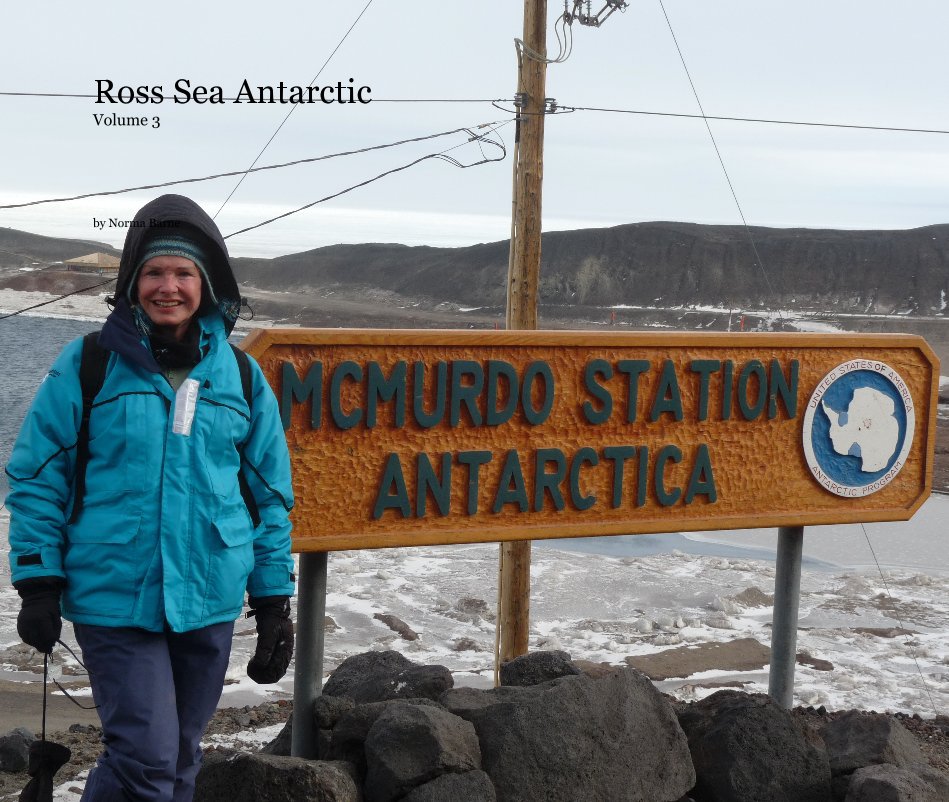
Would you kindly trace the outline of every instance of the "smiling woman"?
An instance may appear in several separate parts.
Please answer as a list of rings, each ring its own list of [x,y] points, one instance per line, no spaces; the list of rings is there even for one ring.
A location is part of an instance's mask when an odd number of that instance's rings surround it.
[[[199,740],[221,694],[236,618],[248,593],[262,647],[248,665],[248,677],[269,685],[283,676],[292,655],[293,633],[288,601],[294,587],[288,515],[292,502],[288,455],[275,400],[255,362],[234,352],[227,343],[241,299],[221,233],[209,216],[189,198],[166,194],[143,207],[129,226],[116,284],[115,308],[98,334],[69,343],[41,385],[8,461],[11,577],[22,601],[16,630],[28,645],[49,654],[60,637],[63,616],[72,621],[99,711],[107,747],[86,785],[83,799],[101,801],[116,799],[190,800],[201,757]],[[101,369],[97,383],[88,376],[96,363]],[[153,220],[175,225],[151,227],[143,223]],[[130,687],[128,675],[144,680]]]
[[[199,307],[202,295],[202,278],[198,268],[192,260],[180,256],[164,255],[153,257],[143,264],[136,285],[139,304],[157,328],[164,330],[177,341],[183,339],[193,316]]]

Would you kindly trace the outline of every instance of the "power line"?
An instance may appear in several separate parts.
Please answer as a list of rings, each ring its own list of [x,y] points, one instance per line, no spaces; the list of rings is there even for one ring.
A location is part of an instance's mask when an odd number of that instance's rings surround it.
[[[94,197],[107,196],[160,188],[189,183],[195,183],[254,172],[277,169],[341,157],[359,154],[437,138],[463,132],[469,132],[472,127],[462,127],[436,133],[363,148],[301,159],[288,162],[210,175],[201,177],[181,179],[120,189],[95,192],[66,197],[45,199],[14,204],[0,204],[0,209],[12,209],[51,203],[67,202]],[[477,125],[475,129],[498,125],[499,121]]]
[[[466,129],[470,136],[467,142],[462,143],[437,153],[428,154],[403,165],[386,171],[371,178],[282,214],[226,235],[225,239],[250,231],[305,210],[323,202],[336,198],[388,176],[405,170],[430,159],[438,159],[446,161],[458,168],[465,169],[487,163],[504,160],[506,153],[506,149],[502,142],[483,135],[479,135],[470,130]],[[494,145],[501,150],[501,155],[494,158],[485,157],[482,149],[482,159],[470,164],[464,164],[445,154],[472,141],[476,141],[480,144],[485,143]],[[508,121],[499,125],[495,123],[480,125],[479,129],[490,125],[492,134],[501,127],[512,122]]]
[[[921,681],[925,692],[928,697],[935,717],[939,715],[938,711],[930,691],[929,686],[922,671],[915,648],[911,644],[907,643],[904,645],[910,645],[912,657]],[[861,527],[872,556],[883,583],[887,598],[894,601],[890,591],[883,571],[871,542],[865,525],[861,522]],[[899,625],[900,630],[907,632],[898,610],[894,605],[893,614]]]
[[[949,135],[949,130],[888,126],[883,126],[807,121],[697,114],[650,111],[644,110],[578,106],[559,104],[559,108],[581,111],[692,119],[723,121],[763,124],[828,128],[889,132]]]
[[[580,111],[689,119],[693,119],[758,124],[903,133],[949,135],[949,129],[924,128],[889,125],[873,125],[820,121],[797,120],[770,118],[682,113],[608,107],[594,107],[559,103],[558,110]],[[370,103],[409,103],[414,104],[437,103],[451,104],[490,103],[512,103],[512,98],[385,98],[373,97]],[[82,99],[97,98],[96,94],[22,92],[0,91],[0,97],[7,96],[49,98],[77,98]],[[236,98],[223,98],[227,102],[233,102]],[[508,113],[517,114],[516,110],[512,110]]]
[[[510,102],[510,98],[384,98],[374,97],[366,104],[377,103],[477,103]],[[99,98],[97,94],[93,93],[34,92],[0,91],[0,97],[62,98],[87,99]],[[221,97],[224,103],[234,103],[238,102],[238,97]],[[292,105],[309,105],[311,104],[293,103]]]
[[[372,183],[392,174],[403,171],[430,159],[438,159],[446,161],[458,168],[465,169],[487,163],[503,160],[507,154],[503,141],[491,137],[511,120],[502,122],[485,123],[473,128],[456,129],[448,133],[463,131],[469,135],[467,140],[437,153],[428,154],[404,165],[388,170],[380,174],[298,208],[229,234],[223,238],[228,239],[242,233],[256,229],[292,215],[321,203],[335,198]],[[478,142],[479,148],[484,144],[495,145],[500,151],[500,155],[493,158],[486,157],[481,147],[481,160],[466,165],[446,154],[471,142]],[[32,305],[1,316],[0,321],[11,318],[31,310],[55,303],[69,296],[89,291],[113,283],[117,278],[113,278],[104,282],[69,292],[47,301]],[[490,134],[477,134],[475,130],[490,128]],[[444,135],[440,134],[421,138],[426,139]]]
[[[0,91],[0,96],[27,97],[46,97],[69,98],[96,98],[97,94],[66,93],[46,92],[48,93],[20,91]]]
[[[371,103],[480,103],[511,102],[511,98],[467,98],[463,99],[443,98],[373,98]]]
[[[767,285],[772,297],[776,299],[777,297],[767,272],[759,254],[755,240],[750,228],[719,148],[706,115],[698,93],[680,47],[662,0],[658,0],[678,54],[691,88],[720,165],[742,222],[754,255],[756,264]],[[779,308],[778,315],[783,321],[784,316]]]
[[[291,108],[245,172],[213,216],[215,220],[230,199],[236,192],[246,178],[250,171],[270,145],[297,107],[295,104]],[[356,18],[350,27],[319,69],[316,75],[310,82],[309,86],[313,85],[319,77],[323,70],[348,37],[374,0],[368,0],[366,5]]]
[[[91,286],[82,288],[61,295],[48,301],[41,302],[0,316],[0,321],[17,316],[31,310],[55,303],[70,296],[90,291],[109,284],[114,283],[118,277]]]

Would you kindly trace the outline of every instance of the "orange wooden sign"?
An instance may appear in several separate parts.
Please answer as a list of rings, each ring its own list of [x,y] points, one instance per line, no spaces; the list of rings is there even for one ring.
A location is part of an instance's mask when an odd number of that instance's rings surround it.
[[[258,361],[278,397],[295,473],[294,549],[301,552],[360,548],[908,519],[929,495],[932,479],[939,369],[937,359],[923,338],[906,335],[720,334],[551,331],[331,330],[255,330],[242,345]]]

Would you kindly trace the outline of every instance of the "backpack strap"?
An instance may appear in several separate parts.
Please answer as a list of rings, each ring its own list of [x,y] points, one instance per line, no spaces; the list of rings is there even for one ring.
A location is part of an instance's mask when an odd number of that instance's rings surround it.
[[[251,369],[249,357],[246,353],[233,344],[229,343],[235,357],[239,370],[243,397],[250,411],[252,407],[252,399],[253,395]],[[260,524],[261,520],[258,507],[247,480],[245,472],[242,467],[238,474],[238,478],[241,494],[255,528]],[[243,461],[243,448],[240,455]]]
[[[103,384],[108,357],[108,351],[98,344],[99,331],[86,334],[83,338],[79,375],[80,386],[82,398],[82,416],[77,438],[73,504],[72,510],[68,523],[72,525],[77,519],[82,509],[85,492],[86,469],[89,461],[89,422],[93,403]]]

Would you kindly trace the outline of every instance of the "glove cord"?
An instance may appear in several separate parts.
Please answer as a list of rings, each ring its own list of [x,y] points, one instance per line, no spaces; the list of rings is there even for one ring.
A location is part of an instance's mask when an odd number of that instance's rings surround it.
[[[46,738],[47,703],[48,673],[48,669],[49,653],[44,653],[44,674],[43,691],[42,710],[41,733],[41,740],[45,742]]]

